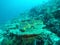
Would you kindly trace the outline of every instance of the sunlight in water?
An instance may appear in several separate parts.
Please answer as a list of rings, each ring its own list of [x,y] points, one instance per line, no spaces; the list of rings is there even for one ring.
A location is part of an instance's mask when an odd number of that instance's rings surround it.
[[[1,5],[0,10],[0,25],[4,23],[9,20],[10,20],[15,17],[19,15],[20,13],[26,10],[28,10],[33,7],[43,3],[46,2],[48,2],[48,0],[0,0],[0,7]]]

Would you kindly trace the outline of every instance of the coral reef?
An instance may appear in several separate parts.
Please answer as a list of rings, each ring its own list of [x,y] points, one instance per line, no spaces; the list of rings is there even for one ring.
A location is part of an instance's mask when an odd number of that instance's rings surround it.
[[[21,16],[22,14],[22,17],[18,17],[14,19],[13,19],[7,23],[2,27],[1,26],[0,33],[0,45],[60,45],[60,0],[52,0],[54,1],[51,0],[45,4],[32,8],[29,12],[28,10],[26,14],[25,12],[20,14]]]

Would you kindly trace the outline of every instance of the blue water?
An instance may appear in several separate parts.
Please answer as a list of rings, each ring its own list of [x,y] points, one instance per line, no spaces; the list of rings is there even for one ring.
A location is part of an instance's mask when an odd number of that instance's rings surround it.
[[[13,19],[11,18],[17,17],[20,13],[26,11],[24,10],[28,10],[33,7],[43,3],[49,1],[47,0],[0,0],[0,26],[4,24],[6,23],[4,22],[8,22],[6,21]]]

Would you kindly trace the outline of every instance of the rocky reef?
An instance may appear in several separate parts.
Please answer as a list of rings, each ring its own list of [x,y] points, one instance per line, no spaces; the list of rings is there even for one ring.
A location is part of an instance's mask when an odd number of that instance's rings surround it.
[[[20,14],[20,16],[14,19],[13,19],[7,23],[2,27],[1,26],[0,33],[0,45],[60,45],[60,0],[50,0],[50,1],[44,4],[33,8],[26,12]]]

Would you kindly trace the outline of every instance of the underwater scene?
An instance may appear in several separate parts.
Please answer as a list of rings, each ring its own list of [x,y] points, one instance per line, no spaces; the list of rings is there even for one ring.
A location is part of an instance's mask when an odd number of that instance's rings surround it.
[[[60,45],[60,0],[0,0],[0,45]]]

